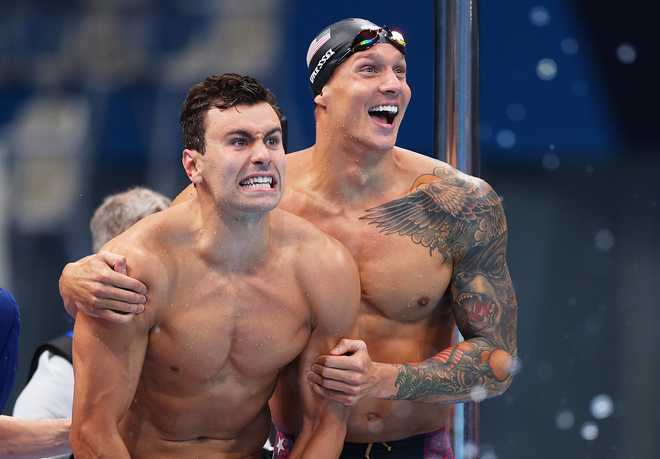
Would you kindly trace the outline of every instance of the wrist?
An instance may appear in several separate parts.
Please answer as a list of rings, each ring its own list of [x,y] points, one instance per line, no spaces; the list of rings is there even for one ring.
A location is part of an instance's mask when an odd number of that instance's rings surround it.
[[[395,382],[399,372],[400,364],[376,363],[375,361],[374,365],[376,369],[375,373],[376,375],[376,389],[373,396],[380,399],[392,399],[396,394]]]

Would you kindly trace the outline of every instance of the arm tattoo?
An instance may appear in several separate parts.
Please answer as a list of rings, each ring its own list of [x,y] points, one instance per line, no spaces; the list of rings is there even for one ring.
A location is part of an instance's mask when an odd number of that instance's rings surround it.
[[[406,196],[367,210],[361,218],[376,226],[383,233],[387,235],[397,234],[403,236],[409,236],[413,242],[429,249],[431,257],[436,250],[447,259],[458,256],[470,246],[474,244],[479,244],[507,230],[503,212],[492,212],[500,203],[500,199],[493,190],[483,192],[475,179],[465,176],[461,176],[444,168],[436,168],[433,174],[423,175],[416,179],[411,188],[412,192]]]
[[[451,287],[453,312],[457,324],[466,340],[420,363],[402,365],[395,382],[398,393],[391,398],[451,402],[469,400],[470,391],[479,385],[490,395],[498,394],[507,388],[511,381],[510,370],[517,351],[516,336],[517,303],[506,263],[506,221],[499,198],[494,191],[480,181],[463,175],[448,168],[437,168],[432,174],[420,176],[413,184],[411,194],[367,210],[362,218],[375,225],[384,234],[410,237],[413,243],[428,248],[430,257],[436,252],[454,263]]]

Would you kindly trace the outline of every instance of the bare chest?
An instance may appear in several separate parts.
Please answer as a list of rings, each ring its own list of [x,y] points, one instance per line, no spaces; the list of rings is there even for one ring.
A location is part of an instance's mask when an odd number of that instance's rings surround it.
[[[226,278],[210,275],[202,276],[194,282],[191,278],[181,280],[177,283],[191,287],[177,289],[170,304],[161,305],[160,323],[151,330],[146,363],[153,365],[161,376],[184,377],[190,383],[218,383],[230,378],[270,379],[283,367],[294,359],[303,349],[309,337],[309,311],[303,295],[285,272],[278,278]]]
[[[357,213],[332,217],[316,218],[313,212],[309,211],[304,216],[314,223],[324,231],[344,244],[350,251],[358,265],[362,292],[363,309],[370,310],[400,322],[414,322],[429,316],[435,308],[440,305],[450,282],[452,273],[452,264],[436,251],[432,254],[427,247],[410,237],[396,234],[387,234],[374,225],[360,218],[363,214]]]

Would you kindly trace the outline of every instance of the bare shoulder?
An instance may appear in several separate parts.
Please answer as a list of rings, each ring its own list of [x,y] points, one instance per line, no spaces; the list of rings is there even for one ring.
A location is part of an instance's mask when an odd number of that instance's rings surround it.
[[[293,261],[296,276],[312,307],[317,323],[334,324],[341,322],[352,323],[357,312],[360,295],[359,275],[356,263],[347,248],[334,238],[324,233],[308,221],[282,210],[277,210],[277,224],[287,232],[284,238],[288,247],[292,248],[294,254]]]
[[[189,204],[185,202],[180,205],[174,206],[152,215],[146,217],[107,243],[103,249],[126,257],[127,263],[128,275],[141,281],[148,286],[150,298],[160,292],[164,293],[170,283],[166,281],[171,277],[171,267],[175,264],[173,259],[176,253],[172,246],[172,240],[176,240],[178,234],[182,232],[180,222],[186,222],[184,208]]]
[[[296,265],[302,266],[304,271],[319,274],[323,272],[330,274],[334,272],[353,268],[355,263],[351,255],[344,245],[334,238],[323,232],[308,220],[281,209],[273,210],[274,223],[277,227],[276,231],[285,244],[291,247],[295,247],[296,253]]]
[[[445,163],[410,151],[397,148],[394,153],[397,163],[410,184],[407,193],[401,197],[367,210],[362,218],[377,227],[386,234],[397,234],[411,237],[413,241],[429,249],[431,256],[437,251],[446,259],[459,257],[472,246],[479,245],[498,237],[506,232],[506,222],[503,212],[500,198],[485,180],[461,172]]]

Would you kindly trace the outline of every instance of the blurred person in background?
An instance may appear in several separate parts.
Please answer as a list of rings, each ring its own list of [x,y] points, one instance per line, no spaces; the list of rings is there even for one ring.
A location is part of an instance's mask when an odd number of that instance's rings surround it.
[[[500,198],[484,180],[463,174],[446,163],[395,146],[397,134],[412,93],[406,79],[405,42],[401,34],[361,19],[344,19],[321,31],[310,45],[307,56],[308,78],[315,96],[316,143],[309,148],[287,156],[288,184],[280,207],[304,218],[344,244],[357,260],[362,287],[362,306],[358,322],[361,340],[346,339],[314,365],[308,379],[317,393],[353,407],[342,457],[350,458],[387,452],[390,458],[434,457],[453,458],[450,439],[452,404],[502,394],[511,384],[517,351],[517,301],[506,262],[507,226]],[[122,257],[104,253],[66,266],[59,285],[68,310],[125,322],[132,319],[121,312],[144,312],[146,287],[111,269],[114,264],[126,262]],[[286,457],[300,426],[300,411],[296,404],[297,381],[284,375],[270,404],[278,433],[274,457]],[[457,325],[466,341],[452,344],[453,325]],[[186,200],[196,195],[190,186],[177,200]]]

